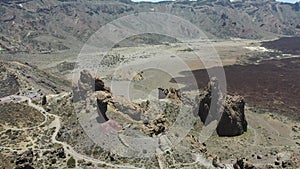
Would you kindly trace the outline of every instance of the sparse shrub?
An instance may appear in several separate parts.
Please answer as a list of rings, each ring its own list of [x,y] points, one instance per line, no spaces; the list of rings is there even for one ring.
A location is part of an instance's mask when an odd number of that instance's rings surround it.
[[[51,159],[51,164],[55,164],[57,161],[56,159]]]
[[[67,167],[70,168],[75,168],[76,166],[76,161],[72,156],[67,162]]]

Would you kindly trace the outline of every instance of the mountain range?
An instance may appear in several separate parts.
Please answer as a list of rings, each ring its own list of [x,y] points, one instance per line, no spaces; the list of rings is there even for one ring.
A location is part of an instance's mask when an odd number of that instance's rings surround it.
[[[231,2],[230,0],[167,1],[155,3],[147,2],[133,2],[129,0],[29,0],[0,0],[0,53],[13,53],[17,52],[32,53],[39,53],[68,50],[78,47],[78,44],[82,44],[96,31],[102,26],[120,17],[141,12],[162,12],[176,15],[189,21],[197,26],[206,33],[208,37],[225,39],[234,38],[257,39],[269,39],[282,36],[300,36],[300,3],[298,2],[293,4],[289,3],[277,2],[274,0],[239,0]]]

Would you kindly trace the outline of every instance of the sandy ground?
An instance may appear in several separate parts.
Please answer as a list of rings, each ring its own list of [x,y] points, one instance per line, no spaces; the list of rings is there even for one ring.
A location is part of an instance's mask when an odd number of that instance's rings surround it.
[[[87,65],[90,65],[98,71],[98,76],[103,77],[113,74],[112,77],[118,77],[117,80],[113,79],[114,83],[111,85],[109,80],[104,81],[113,88],[113,93],[116,95],[128,95],[128,89],[137,91],[137,95],[139,96],[152,93],[150,89],[154,89],[160,87],[164,88],[173,87],[178,87],[168,80],[174,77],[182,77],[187,75],[181,73],[185,71],[192,75],[192,70],[203,69],[216,66],[231,65],[236,63],[237,59],[252,51],[246,48],[252,46],[259,41],[247,40],[224,41],[218,40],[219,41],[206,42],[178,43],[159,45],[145,45],[137,47],[115,48],[107,53],[109,55],[118,55],[126,59],[122,63],[107,67],[99,63],[99,56],[95,56],[92,60],[89,56],[89,60],[81,59],[80,62],[83,68]],[[128,74],[140,73],[143,72],[144,79],[151,79],[146,82],[145,81],[135,84],[130,84],[130,80],[134,77],[128,77]],[[63,61],[71,62],[77,62],[76,58],[68,58]],[[70,81],[73,77],[68,71],[65,75]],[[55,66],[49,69],[55,73]],[[140,89],[139,86],[145,86]],[[105,55],[103,52],[101,56]]]
[[[299,159],[300,155],[299,147],[300,147],[297,143],[300,139],[297,135],[299,136],[299,132],[292,130],[293,126],[299,126],[300,124],[299,122],[291,121],[283,116],[275,116],[270,113],[260,114],[253,112],[249,107],[246,111],[246,116],[248,123],[248,131],[244,134],[240,136],[234,137],[220,137],[214,136],[210,138],[207,142],[208,151],[213,154],[217,154],[225,161],[235,159],[241,157],[245,157],[249,161],[254,164],[261,164],[274,163],[279,154],[283,154],[289,157],[293,155]],[[257,156],[261,156],[261,159],[258,159]]]
[[[126,57],[133,66],[142,62],[148,62],[148,68],[151,64],[156,67],[174,67],[174,60],[176,60],[186,64],[186,66],[193,70],[201,68],[204,68],[203,62],[208,62],[211,57],[219,57],[224,65],[234,64],[237,58],[239,58],[251,50],[246,48],[260,41],[248,40],[214,40],[210,42],[177,43],[158,45],[142,45],[138,47],[114,48],[107,53],[110,54],[119,54]],[[72,78],[69,71],[68,73],[56,71],[56,66],[64,61],[71,62],[79,62],[78,56],[80,55],[80,50],[76,48],[76,50],[50,54],[0,54],[0,59],[7,60],[13,60],[30,63],[31,64],[39,67],[40,69],[49,70],[54,73],[64,73],[65,77]],[[101,57],[96,56],[92,62],[99,62]],[[99,64],[99,69],[103,68],[103,65]],[[216,63],[211,63],[209,64],[215,65]],[[153,60],[153,64],[149,63]],[[160,65],[156,65],[158,61]],[[177,69],[178,73],[181,70]],[[180,65],[182,71],[182,65]]]

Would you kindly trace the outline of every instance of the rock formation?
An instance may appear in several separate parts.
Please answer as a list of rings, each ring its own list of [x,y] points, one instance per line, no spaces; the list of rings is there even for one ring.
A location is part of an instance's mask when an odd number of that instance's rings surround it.
[[[211,121],[216,120],[220,120],[216,130],[219,136],[235,136],[243,134],[247,129],[247,123],[244,112],[244,108],[245,104],[244,99],[240,96],[229,96],[231,95],[223,96],[218,90],[218,84],[215,78],[208,84],[208,86],[205,90],[201,92],[200,97],[199,114],[201,121],[207,124]],[[212,102],[216,102],[214,107],[211,106]],[[220,101],[222,98],[226,98],[224,102]]]
[[[222,164],[220,157],[216,156],[215,156],[212,161],[212,165],[217,168],[224,168],[224,164]]]
[[[178,100],[178,102],[181,98],[181,95],[180,90],[176,89],[171,87],[171,88],[168,89],[158,88],[159,92],[159,99],[169,98],[174,100]]]
[[[47,104],[47,100],[46,95],[43,95],[41,99],[41,103],[42,105],[46,105]]]
[[[86,70],[84,70],[80,72],[80,79],[79,79],[77,88],[76,93],[77,94],[79,98],[85,97],[88,92],[93,90],[94,86],[95,86],[94,79],[90,73]]]
[[[224,107],[224,111],[222,115],[221,119],[217,128],[217,131],[218,135],[223,136],[234,136],[243,134],[247,129],[247,123],[244,112],[244,108],[245,104],[244,99],[240,96],[227,96],[226,98],[226,102]]]
[[[199,111],[199,115],[202,121],[208,124],[212,121],[216,120],[218,121],[219,120],[221,116],[223,103],[224,97],[220,91],[219,85],[217,80],[215,79],[217,78],[212,78],[208,85],[206,89],[200,93],[200,100]]]
[[[168,123],[168,119],[164,116],[166,115],[161,114],[159,115],[153,120],[149,122],[148,121],[146,122],[145,120],[144,124],[146,127],[144,131],[146,134],[152,137],[155,135],[158,135],[162,133],[167,130]]]
[[[237,159],[236,164],[235,162],[233,166],[234,168],[235,169],[258,169],[258,168],[251,164],[244,161],[244,159]]]
[[[243,134],[247,129],[247,124],[244,113],[244,109],[245,103],[243,98],[239,96],[224,96],[220,91],[218,81],[212,78],[206,89],[201,92],[200,97],[200,102],[198,115],[200,116],[201,120],[207,124],[211,121],[218,119],[219,123],[216,130],[219,136],[235,136]],[[132,119],[136,121],[141,121],[147,112],[148,110],[137,103],[134,103],[123,97],[118,96],[112,97],[112,95],[109,88],[105,86],[103,81],[99,78],[93,76],[87,71],[85,70],[80,73],[80,78],[78,82],[78,86],[74,91],[74,96],[79,98],[79,100],[85,101],[85,110],[98,110],[99,116],[97,119],[100,124],[109,120],[106,115],[108,104],[110,104],[115,110],[127,115]],[[145,126],[149,128],[148,135],[162,133],[165,129],[161,127],[164,126],[164,122],[172,119],[167,119],[170,117],[158,116],[156,120],[154,117],[153,121],[149,121]],[[163,89],[159,88],[160,96],[162,95],[166,98],[177,101],[173,103],[181,102],[181,95],[180,91],[173,88],[167,89]],[[217,103],[213,106],[211,106],[213,102]]]
[[[77,85],[73,90],[75,98],[75,103],[77,100],[84,99],[87,95],[88,93],[92,93],[95,91],[103,91],[110,92],[110,89],[104,85],[104,82],[98,77],[93,77],[89,71],[85,70],[84,70],[80,72],[80,77]]]
[[[80,72],[80,78],[79,78],[77,86],[74,87],[73,92],[73,102],[77,103],[78,102],[83,102],[85,106],[80,108],[87,110],[86,111],[87,113],[92,110],[97,110],[99,115],[99,117],[97,117],[97,120],[100,124],[109,120],[107,116],[106,117],[107,106],[110,101],[111,103],[112,96],[109,87],[105,86],[103,81],[98,77],[93,77],[89,71],[85,70],[84,70]]]
[[[105,86],[104,82],[99,78],[92,75],[86,70],[80,71],[80,79],[78,80],[78,84],[74,89],[73,101],[76,103],[78,102],[82,102],[85,104],[80,104],[85,106],[80,108],[87,110],[86,112],[97,110],[100,116],[96,118],[99,123],[103,123],[109,120],[106,114],[108,107],[109,103],[114,109],[123,113],[127,115],[134,120],[141,121],[141,115],[144,110],[139,104],[130,101],[123,97],[119,96],[112,97],[112,94],[109,87]]]
[[[113,104],[115,108],[119,111],[120,111],[125,114],[126,114],[131,118],[138,121],[141,120],[141,116],[142,114],[145,110],[142,108],[141,108],[139,104],[131,102],[131,101],[125,98],[120,96],[116,96],[115,98],[114,96]]]

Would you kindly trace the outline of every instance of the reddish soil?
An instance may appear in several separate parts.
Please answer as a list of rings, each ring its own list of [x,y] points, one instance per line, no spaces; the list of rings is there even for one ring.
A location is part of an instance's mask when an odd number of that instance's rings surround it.
[[[300,92],[300,58],[291,58],[289,59],[265,61],[258,65],[233,65],[224,67],[227,81],[227,89],[229,93],[241,95],[245,97],[247,103],[253,106],[266,109],[271,112],[289,116],[296,120],[300,120],[300,100],[299,96]],[[193,89],[207,87],[208,79],[207,70],[196,70],[192,72],[197,79],[197,85],[191,83],[191,75],[174,79],[179,83],[186,84],[186,89]]]

